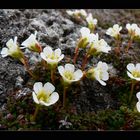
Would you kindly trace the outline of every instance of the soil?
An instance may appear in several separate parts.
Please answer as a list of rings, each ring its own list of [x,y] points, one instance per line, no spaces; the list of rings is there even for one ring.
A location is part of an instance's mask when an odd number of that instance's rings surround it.
[[[127,88],[130,89],[130,85],[127,81],[128,78],[126,74],[126,65],[131,62],[134,63],[138,63],[140,59],[139,55],[140,51],[138,47],[140,47],[139,42],[135,42],[127,55],[123,53],[124,47],[127,42],[123,41],[123,44],[121,48],[121,55],[119,58],[114,55],[113,38],[107,36],[105,33],[107,29],[115,24],[118,24],[124,27],[128,23],[136,23],[140,27],[140,10],[124,9],[86,9],[87,13],[91,12],[93,15],[93,17],[98,19],[98,24],[95,32],[99,34],[100,38],[105,39],[112,48],[111,53],[107,55],[103,54],[95,58],[91,58],[88,63],[86,69],[90,68],[91,66],[96,65],[99,61],[103,61],[110,65],[110,78],[107,82],[107,86],[103,86],[99,84],[99,82],[90,80],[86,78],[80,82],[80,85],[73,85],[68,91],[67,98],[69,98],[69,103],[70,107],[75,109],[75,114],[89,113],[90,112],[95,113],[99,111],[108,109],[115,110],[119,109],[122,104],[122,100],[117,95],[122,92]],[[60,48],[65,55],[66,53],[67,61],[66,59],[61,62],[64,64],[67,62],[72,62],[77,41],[80,37],[80,33],[79,31],[82,26],[86,26],[86,22],[77,22],[66,13],[66,9],[4,9],[0,9],[0,45],[1,49],[5,46],[6,42],[11,38],[18,37],[18,42],[21,43],[32,33],[36,30],[38,31],[37,37],[42,47],[50,46],[55,49]],[[9,113],[13,115],[8,109],[6,110],[9,98],[17,97],[17,93],[21,95],[23,100],[22,102],[28,101],[34,109],[34,106],[31,95],[34,81],[27,72],[22,64],[18,61],[10,57],[2,58],[0,55],[0,103],[1,111],[7,112],[1,117],[5,117]],[[41,59],[37,53],[33,53],[25,49],[24,53],[29,59],[31,69],[34,69],[36,61],[41,61]],[[81,50],[76,64],[76,68],[80,68],[81,64],[84,54],[83,50]],[[35,127],[30,128],[32,129],[59,129],[58,125],[53,128],[50,126],[47,128],[43,126]],[[127,39],[127,32],[124,28],[122,31],[122,36]],[[7,129],[8,125],[4,125],[0,121],[1,129]],[[30,101],[24,98],[26,94],[30,94],[26,98],[29,96]],[[135,92],[140,91],[139,84],[138,84]],[[11,128],[14,130],[18,130],[20,128],[15,126]],[[43,82],[44,78],[41,78],[39,80]],[[20,126],[21,130],[28,128],[23,128]],[[59,116],[56,121],[58,124]],[[56,105],[60,106],[61,102]],[[56,106],[54,108],[58,110]],[[22,111],[22,108],[18,109]],[[60,116],[61,120],[63,118]],[[135,47],[137,44],[137,48]]]

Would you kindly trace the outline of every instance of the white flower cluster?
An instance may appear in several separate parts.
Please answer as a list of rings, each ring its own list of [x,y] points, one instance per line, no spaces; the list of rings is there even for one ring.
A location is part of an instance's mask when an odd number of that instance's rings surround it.
[[[98,22],[99,21],[95,18],[93,18],[92,13],[87,14],[85,10],[81,9],[79,10],[69,10],[65,11],[67,12],[67,14],[76,19],[82,19],[86,21],[89,29],[92,31],[90,32],[94,32],[94,30]]]
[[[73,16],[81,16],[86,17],[87,15],[86,11],[82,9],[78,10],[75,10],[71,11],[73,10],[68,10],[66,11],[68,15]]]
[[[130,23],[126,24],[126,29],[127,27],[128,32],[130,35],[130,36],[134,37],[138,37],[136,36],[140,37],[140,29],[137,24],[133,23],[134,24],[128,24]]]
[[[126,24],[126,29],[127,29],[129,34],[132,38],[135,37],[140,37],[140,29],[137,24],[133,23],[134,24],[128,24],[130,23]],[[116,38],[120,35],[120,31],[122,30],[122,26],[117,25],[119,24],[114,24],[116,25],[113,25],[113,27],[108,28],[106,32],[106,34]]]
[[[26,48],[27,48],[32,51],[39,52],[43,51],[42,50],[41,45],[40,47],[38,40],[37,42],[36,37],[37,31],[35,31],[35,34],[31,34],[21,45],[25,47],[19,47],[17,44],[17,37],[14,38],[14,40],[12,39],[9,40],[6,44],[7,47],[4,47],[1,52],[2,57],[11,56],[15,58],[19,58],[22,56],[20,56],[22,53],[21,49]]]
[[[100,39],[99,41],[99,36],[97,32],[96,34],[90,33],[90,30],[88,28],[84,27],[83,26],[80,30],[82,37],[83,40],[85,40],[81,43],[85,44],[83,45],[82,46],[80,42],[80,44],[82,47],[83,49],[83,46],[85,46],[84,47],[88,45],[89,47],[90,45],[91,52],[94,52],[92,53],[97,52],[101,52],[108,53],[111,49],[111,48],[104,39]],[[94,50],[94,51],[91,50],[95,49]]]

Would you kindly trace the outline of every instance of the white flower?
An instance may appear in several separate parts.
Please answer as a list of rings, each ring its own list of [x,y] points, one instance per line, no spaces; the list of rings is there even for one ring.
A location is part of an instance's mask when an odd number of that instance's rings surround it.
[[[87,71],[87,77],[92,79],[96,79],[101,85],[106,86],[106,83],[103,81],[107,81],[109,79],[108,66],[105,62],[103,62],[99,61],[97,65],[97,67],[93,68],[91,68],[91,69]]]
[[[80,16],[78,15],[85,17],[87,16],[87,14],[85,10],[81,9],[82,10],[77,10],[73,11],[69,10],[66,11],[68,15],[72,16],[76,15],[74,16]]]
[[[120,36],[120,32],[122,29],[122,27],[117,24],[113,25],[113,28],[109,28],[106,32],[106,34],[116,38],[118,37],[119,34]]]
[[[136,95],[136,96],[140,102],[140,93],[139,91]]]
[[[137,25],[137,24],[134,23],[130,25],[129,22],[127,25],[126,23],[126,27],[128,31],[128,33],[132,36],[140,36],[140,29]]]
[[[80,11],[79,9],[79,13],[83,16],[86,17],[87,15],[86,11],[82,9]]]
[[[72,16],[74,13],[73,11],[69,10],[66,11],[68,15]]]
[[[58,64],[58,62],[62,60],[64,58],[64,54],[61,54],[61,50],[59,48],[54,51],[53,51],[51,47],[46,47],[42,50],[44,51],[40,53],[42,54],[40,54],[42,59],[46,60],[48,64],[55,65],[53,64]]]
[[[138,97],[138,103],[137,101],[136,107],[139,113],[140,111],[140,93],[139,91],[136,95],[137,99]]]
[[[78,43],[79,48],[85,48],[91,41],[92,43],[94,39],[94,35],[92,32],[91,34],[89,28],[85,27],[83,27],[80,29],[81,37],[79,44]]]
[[[105,62],[103,62],[99,61],[96,68],[94,70],[94,75],[96,80],[98,80],[101,85],[105,86],[107,84],[103,81],[107,81],[109,79],[108,66]]]
[[[58,70],[64,81],[64,82],[69,83],[75,82],[80,80],[82,78],[83,74],[81,70],[79,69],[75,71],[75,66],[71,64],[69,64],[69,63],[64,66],[66,67],[60,66],[58,68]]]
[[[32,51],[39,52],[43,51],[42,50],[41,46],[40,46],[38,41],[36,39],[37,31],[35,31],[35,33],[30,35],[24,42],[23,41],[21,45],[25,47],[21,47],[21,49],[27,48],[31,50]]]
[[[107,53],[111,50],[111,48],[104,39],[100,39],[99,41],[99,36],[97,32],[95,36],[95,34],[91,37],[94,37],[90,40],[93,40],[91,42],[90,49],[91,55],[93,53],[94,55],[94,51],[96,53],[102,52]]]
[[[135,64],[129,63],[127,66],[127,71],[128,69],[127,74],[129,77],[138,81],[140,81],[140,63],[136,64],[136,66],[133,65]]]
[[[86,21],[88,22],[89,26],[90,24],[94,26],[97,24],[97,19],[93,19],[93,17],[91,13],[89,13],[88,18],[87,16]]]
[[[33,87],[34,92],[32,93],[33,99],[35,103],[47,106],[49,106],[57,102],[59,98],[59,94],[56,92],[54,92],[55,88],[52,84],[48,82],[46,84],[45,83],[43,87],[43,84],[40,82],[36,82]]]
[[[2,57],[7,57],[8,55],[14,57],[14,58],[18,58],[23,57],[23,55],[18,45],[17,44],[17,37],[15,37],[13,41],[13,39],[10,39],[6,44],[6,46],[9,48],[4,47],[1,52]]]

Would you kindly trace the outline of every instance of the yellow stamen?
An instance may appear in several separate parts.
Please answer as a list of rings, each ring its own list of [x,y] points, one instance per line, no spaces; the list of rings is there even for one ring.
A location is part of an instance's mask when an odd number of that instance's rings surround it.
[[[133,76],[139,78],[140,78],[140,71],[134,70],[132,73]]]
[[[49,101],[50,93],[47,93],[43,90],[41,90],[37,95],[38,100],[45,101],[43,102],[48,102]]]
[[[57,56],[59,55],[55,55],[54,51],[52,54],[48,55],[48,59],[49,58],[53,60],[60,58]]]
[[[66,71],[65,70],[64,75],[68,80],[73,80],[74,78],[74,76],[72,72],[70,71]]]

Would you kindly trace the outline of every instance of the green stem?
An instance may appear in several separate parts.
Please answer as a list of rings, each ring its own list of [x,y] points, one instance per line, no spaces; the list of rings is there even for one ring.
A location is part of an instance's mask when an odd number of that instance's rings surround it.
[[[36,117],[38,113],[39,109],[39,105],[36,105],[36,107],[32,120],[33,121],[37,120],[36,119]]]
[[[130,95],[129,98],[129,102],[131,102],[133,94],[135,84],[135,80],[132,80],[131,87]]]

